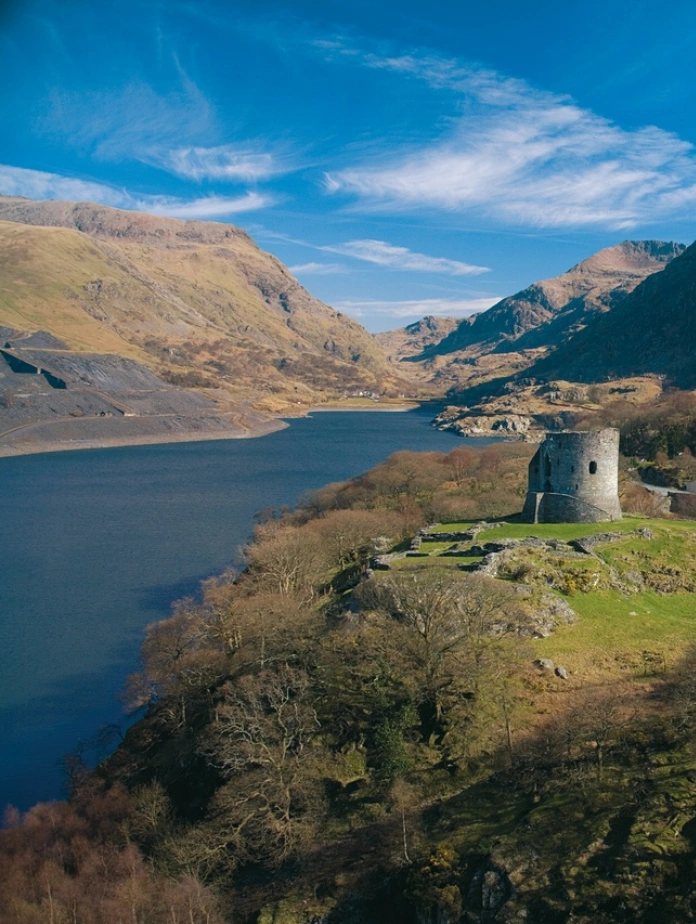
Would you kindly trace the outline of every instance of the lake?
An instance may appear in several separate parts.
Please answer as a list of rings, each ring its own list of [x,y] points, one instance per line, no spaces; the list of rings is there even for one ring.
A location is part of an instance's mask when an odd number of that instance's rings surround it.
[[[291,421],[289,428],[258,439],[214,441],[64,452],[0,459],[0,804],[11,803],[23,809],[38,801],[62,796],[61,756],[93,736],[101,726],[123,720],[117,695],[127,674],[136,669],[143,627],[168,615],[173,600],[195,592],[200,580],[228,567],[251,532],[253,514],[266,507],[295,503],[305,491],[361,473],[399,449],[448,451],[463,442],[459,436],[434,430],[424,412],[390,413],[334,412]]]

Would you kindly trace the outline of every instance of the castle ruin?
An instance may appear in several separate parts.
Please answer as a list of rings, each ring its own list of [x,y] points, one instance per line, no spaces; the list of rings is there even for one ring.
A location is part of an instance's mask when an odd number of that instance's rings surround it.
[[[618,497],[618,465],[619,431],[613,428],[591,431],[572,431],[548,433],[529,464],[529,487],[522,515],[523,520],[530,523],[601,522],[621,519],[621,510]]]

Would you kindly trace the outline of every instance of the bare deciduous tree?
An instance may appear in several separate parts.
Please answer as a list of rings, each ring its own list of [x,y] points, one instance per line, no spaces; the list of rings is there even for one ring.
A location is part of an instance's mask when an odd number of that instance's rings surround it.
[[[316,749],[313,745],[319,731],[319,722],[309,696],[309,680],[303,672],[281,665],[227,684],[204,750],[206,757],[229,782],[216,793],[211,810],[211,826],[224,833],[227,849],[237,862],[255,860],[278,862],[293,853],[321,812],[321,789],[315,765]]]
[[[424,726],[430,728],[435,740],[441,740],[458,725],[462,729],[468,711],[479,707],[484,698],[479,696],[484,680],[498,677],[506,664],[511,674],[517,670],[516,660],[507,654],[503,662],[501,638],[516,637],[516,631],[525,618],[511,589],[485,576],[457,574],[448,569],[427,568],[423,570],[392,574],[382,580],[370,581],[362,593],[365,605],[379,608],[407,629],[402,639],[402,657],[418,680]]]
[[[247,581],[254,581],[266,591],[271,590],[281,594],[302,594],[309,602],[315,595],[317,587],[324,579],[328,565],[325,550],[319,537],[312,529],[274,524],[269,529],[257,530],[256,540],[244,549],[244,555],[248,570]]]

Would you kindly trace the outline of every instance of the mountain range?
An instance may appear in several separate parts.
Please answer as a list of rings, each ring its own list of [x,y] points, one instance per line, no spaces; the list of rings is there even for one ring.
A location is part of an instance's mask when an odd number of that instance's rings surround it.
[[[517,293],[502,300],[486,311],[465,320],[440,341],[427,347],[418,358],[424,359],[437,355],[445,355],[473,347],[481,351],[509,352],[542,347],[553,347],[615,306],[649,276],[660,271],[686,248],[681,243],[649,241],[627,241],[600,251],[559,276],[535,283]]]
[[[659,274],[649,277],[616,305],[613,309],[568,339],[547,357],[537,362],[530,371],[534,375],[552,377],[563,373],[564,378],[580,382],[593,382],[649,374],[665,376],[669,383],[685,389],[696,389],[696,330],[694,323],[696,312],[696,244],[691,244]]]
[[[691,319],[696,305],[696,245],[652,241],[628,241],[600,251],[557,277],[539,282],[505,299],[479,315],[463,320],[440,340],[426,344],[422,350],[402,351],[401,360],[445,385],[449,407],[438,417],[438,424],[473,436],[491,432],[526,433],[538,428],[569,425],[578,412],[585,413],[621,391],[637,404],[653,400],[666,382],[684,388],[696,387],[696,367]],[[597,384],[592,393],[578,385]]]
[[[532,402],[530,382],[590,383],[634,376],[664,376],[683,388],[696,385],[691,315],[696,297],[696,250],[674,242],[626,241],[600,251],[559,276],[537,282],[469,319],[427,317],[402,329],[373,336],[352,319],[315,299],[276,258],[260,249],[246,232],[229,224],[168,219],[86,203],[46,202],[0,196],[0,335],[0,442],[23,440],[29,431],[50,442],[67,427],[72,434],[130,432],[129,438],[190,438],[207,434],[242,435],[276,425],[270,419],[320,404],[358,398],[441,398],[477,416],[532,412],[543,418],[553,394],[555,403],[566,387],[537,388]],[[21,371],[40,373],[30,386]]]

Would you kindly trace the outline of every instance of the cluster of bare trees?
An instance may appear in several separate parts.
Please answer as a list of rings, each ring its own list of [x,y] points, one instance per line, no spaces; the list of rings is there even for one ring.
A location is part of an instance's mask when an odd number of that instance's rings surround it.
[[[322,840],[333,813],[332,797],[350,783],[356,794],[356,811],[365,799],[386,799],[389,790],[408,792],[408,776],[438,764],[454,769],[473,755],[512,747],[515,704],[522,662],[529,662],[521,630],[526,619],[514,594],[498,582],[445,568],[365,578],[365,568],[374,554],[409,536],[424,520],[438,490],[457,491],[483,462],[464,448],[448,455],[401,453],[359,480],[315,493],[296,511],[258,523],[253,541],[244,549],[245,571],[207,584],[202,603],[180,602],[171,618],[149,628],[143,648],[143,668],[128,684],[132,706],[151,705],[145,729],[129,764],[127,741],[111,764],[130,788],[147,777],[141,757],[145,746],[149,765],[159,766],[157,778],[176,810],[164,815],[154,842],[147,845],[157,868],[173,876],[226,881],[250,864],[273,868]],[[497,449],[485,467],[504,468]],[[149,789],[150,803],[158,804],[158,790]],[[336,578],[347,573],[353,578],[348,585]]]
[[[136,811],[136,802],[120,785],[105,789],[90,785],[70,802],[38,804],[23,817],[11,810],[6,814],[4,830],[0,831],[0,920],[5,924],[174,924],[223,924],[217,901],[211,892],[193,877],[183,876],[173,879],[157,874],[133,840],[142,820]]]
[[[696,397],[693,392],[667,388],[658,399],[647,404],[636,404],[630,396],[619,397],[605,404],[601,410],[576,421],[576,426],[612,426],[621,430],[621,451],[626,456],[654,460],[661,454],[670,460],[687,449],[690,463],[692,454],[696,452]]]
[[[456,761],[480,748],[482,742],[500,744],[500,728],[506,729],[506,742],[510,744],[509,708],[514,694],[506,691],[506,683],[512,685],[530,656],[522,634],[528,618],[512,588],[483,575],[462,575],[446,569],[426,568],[420,571],[395,573],[381,581],[372,581],[362,586],[360,596],[364,606],[397,623],[399,630],[389,629],[397,643],[404,676],[413,686],[413,699],[418,708],[423,733],[430,744],[437,744],[448,760]]]
[[[309,494],[298,510],[297,516],[314,516],[335,509],[393,510],[403,517],[408,529],[413,531],[424,522],[443,521],[484,517],[506,516],[520,511],[527,484],[527,466],[534,449],[525,443],[501,443],[476,450],[463,445],[446,454],[404,451],[396,453],[385,462],[361,476],[346,483],[331,485]]]

